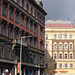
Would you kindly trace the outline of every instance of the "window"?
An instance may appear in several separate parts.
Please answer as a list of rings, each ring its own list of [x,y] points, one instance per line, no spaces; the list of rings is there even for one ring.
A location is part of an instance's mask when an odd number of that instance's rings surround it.
[[[6,3],[4,4],[3,2],[3,15],[6,16],[7,16],[7,7]]]
[[[31,5],[29,5],[29,13],[31,13]]]
[[[59,68],[62,69],[62,64],[59,64]]]
[[[65,44],[65,49],[67,49],[67,44]]]
[[[72,59],[72,54],[70,54],[70,59]]]
[[[3,23],[1,25],[1,34],[4,35],[5,35],[5,31],[6,25],[7,24]]]
[[[46,64],[46,70],[48,68],[48,64]]]
[[[70,39],[72,39],[72,35],[70,35]]]
[[[65,59],[67,59],[67,54],[65,54]]]
[[[26,28],[28,28],[28,23],[29,19],[27,17],[26,19]]]
[[[20,12],[16,11],[15,21],[18,23],[19,23],[19,13]]]
[[[21,25],[24,26],[24,15],[21,15]]]
[[[34,33],[37,33],[37,24],[35,22],[34,27]]]
[[[62,49],[62,44],[59,44],[59,49]]]
[[[48,44],[46,44],[46,49],[48,49]]]
[[[64,38],[67,39],[67,35],[65,35]]]
[[[73,69],[73,64],[70,64],[70,69]]]
[[[20,4],[22,7],[22,0],[20,0]]]
[[[32,36],[30,39],[30,46],[32,46]]]
[[[62,35],[57,36],[60,38],[58,39],[62,39]]]
[[[70,44],[70,49],[72,49],[72,44]]]
[[[17,39],[18,39],[18,30],[16,28],[15,31],[14,38]]]
[[[61,55],[60,53],[59,58],[62,59],[62,54]]]
[[[33,7],[33,16],[35,16],[35,9]]]
[[[32,31],[33,21],[30,21],[30,31]]]
[[[54,44],[54,49],[57,49],[57,44]]]
[[[48,35],[46,35],[46,39],[48,39]]]
[[[57,37],[58,36],[54,35],[54,39],[57,39]]]
[[[8,27],[8,37],[11,38],[12,36],[12,28],[10,27]]]
[[[25,0],[25,11],[27,8],[27,1]]]
[[[37,13],[37,20],[39,16],[38,10]]]
[[[10,7],[10,12],[9,17],[12,21],[13,19],[13,9],[14,8]]]
[[[65,69],[67,69],[67,64],[65,64]]]
[[[56,53],[55,55],[54,53],[54,59],[58,58],[57,57]]]
[[[42,37],[42,27],[40,27],[40,37]]]
[[[46,54],[46,60],[48,58],[48,54]]]
[[[37,40],[38,39],[34,38],[34,48],[37,48]]]
[[[54,64],[54,69],[58,68],[57,67],[57,64]]]

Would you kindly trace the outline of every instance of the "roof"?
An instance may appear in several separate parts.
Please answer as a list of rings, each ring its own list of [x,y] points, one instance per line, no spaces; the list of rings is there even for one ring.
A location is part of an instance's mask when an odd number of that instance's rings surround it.
[[[46,21],[45,26],[47,28],[72,28],[72,25],[70,21],[66,21],[58,20],[57,21],[49,20],[50,21]],[[74,26],[73,25],[73,27],[74,27]]]

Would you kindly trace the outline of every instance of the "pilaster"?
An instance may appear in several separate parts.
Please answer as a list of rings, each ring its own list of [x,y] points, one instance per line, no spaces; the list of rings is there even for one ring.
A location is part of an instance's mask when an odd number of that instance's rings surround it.
[[[9,11],[10,8],[10,4],[8,4],[7,7],[7,16],[8,20],[9,18],[10,9]]]
[[[6,35],[8,38],[8,30],[9,22],[7,22],[6,27]]]

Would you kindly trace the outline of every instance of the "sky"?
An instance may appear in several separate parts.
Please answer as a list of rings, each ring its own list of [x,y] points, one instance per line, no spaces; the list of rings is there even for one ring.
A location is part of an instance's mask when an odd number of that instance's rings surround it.
[[[75,0],[42,0],[43,4],[43,7],[47,13],[46,19],[44,20],[72,20],[70,21],[75,22]]]

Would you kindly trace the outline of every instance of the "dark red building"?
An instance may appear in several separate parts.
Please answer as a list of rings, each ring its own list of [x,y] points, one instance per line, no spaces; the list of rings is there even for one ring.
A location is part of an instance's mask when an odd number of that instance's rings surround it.
[[[22,36],[31,36],[33,35],[37,37],[28,37],[24,39],[23,40],[23,46],[22,50],[23,48],[22,57],[22,75],[43,75],[44,71],[44,40],[45,24],[45,15],[47,14],[43,9],[43,5],[41,1],[38,2],[38,3],[34,0],[0,0],[0,75],[6,75],[6,71],[8,71],[9,75],[17,75],[17,65],[19,61],[20,63],[20,40]],[[28,45],[25,45],[26,44]]]

